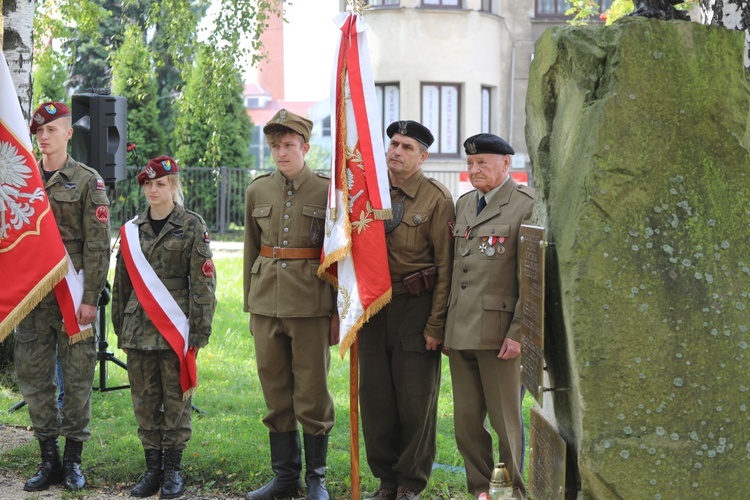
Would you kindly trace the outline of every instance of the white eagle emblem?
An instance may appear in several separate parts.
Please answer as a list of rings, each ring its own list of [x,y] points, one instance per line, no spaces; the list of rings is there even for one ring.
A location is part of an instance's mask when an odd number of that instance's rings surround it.
[[[28,186],[26,180],[32,176],[32,169],[26,165],[24,156],[20,155],[18,149],[9,142],[0,142],[0,239],[8,238],[10,229],[20,230],[24,225],[28,225],[35,212],[34,207],[30,206],[36,201],[42,201],[44,197],[44,190],[38,187],[31,193],[21,191]]]

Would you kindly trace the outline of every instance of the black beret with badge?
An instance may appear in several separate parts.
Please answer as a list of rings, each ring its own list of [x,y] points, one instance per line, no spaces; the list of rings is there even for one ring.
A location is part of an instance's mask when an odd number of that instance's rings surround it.
[[[313,125],[313,121],[295,114],[285,109],[280,109],[264,127],[263,132],[267,135],[272,132],[284,130],[294,132],[302,136],[305,143],[309,142]]]
[[[394,134],[398,133],[398,134],[413,138],[423,145],[428,148],[433,144],[434,138],[429,129],[420,123],[412,120],[404,120],[391,123],[387,128],[386,132],[389,138],[392,138]]]
[[[482,133],[472,136],[465,140],[464,145],[465,151],[467,155],[480,154],[514,155],[515,152],[508,142],[496,135],[485,133]]]

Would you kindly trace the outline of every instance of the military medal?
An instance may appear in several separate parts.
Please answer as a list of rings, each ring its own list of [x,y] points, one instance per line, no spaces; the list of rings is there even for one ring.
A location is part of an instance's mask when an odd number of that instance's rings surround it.
[[[504,254],[506,250],[505,247],[501,244],[499,244],[497,250],[498,253],[500,254]]]
[[[459,242],[459,253],[463,256],[465,256],[469,254],[470,247],[469,240],[465,239]]]
[[[495,246],[489,246],[486,250],[485,252],[488,257],[491,257],[495,255],[496,251],[494,247]]]
[[[488,247],[487,244],[488,237],[482,237],[482,241],[479,247],[479,249],[481,253],[485,253]]]

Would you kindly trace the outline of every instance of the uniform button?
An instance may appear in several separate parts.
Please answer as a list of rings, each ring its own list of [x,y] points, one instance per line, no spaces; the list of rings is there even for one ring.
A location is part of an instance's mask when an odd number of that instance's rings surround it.
[[[464,267],[463,270],[464,273],[468,272],[468,267]]]
[[[291,207],[292,203],[288,201],[287,201],[285,205],[287,206],[285,207]]]
[[[473,235],[469,235],[469,239],[468,237],[469,240],[473,240],[474,236]]]
[[[313,215],[317,215],[317,211],[313,211]]]
[[[285,240],[281,243],[285,246],[289,245],[288,244],[288,241],[286,240]]]
[[[287,190],[287,195],[290,196],[294,193],[292,192],[294,191],[290,190],[288,192]]]
[[[466,289],[467,285],[466,283],[462,283],[461,286],[462,289]]]
[[[286,220],[287,220],[291,217],[287,214],[285,214],[283,218]]]
[[[287,263],[283,262],[281,263],[281,267],[285,269],[287,267]]]
[[[290,228],[287,227],[283,228],[283,232],[286,233],[290,232],[289,231],[289,229]]]

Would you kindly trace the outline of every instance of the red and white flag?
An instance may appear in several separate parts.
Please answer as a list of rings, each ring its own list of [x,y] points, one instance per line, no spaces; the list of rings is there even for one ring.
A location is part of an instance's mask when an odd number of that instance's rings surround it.
[[[68,271],[66,252],[40,176],[39,169],[32,153],[28,124],[24,120],[5,57],[0,50],[0,274],[4,283],[0,287],[0,341],[6,338],[13,329],[52,289],[54,285],[62,280]]]
[[[391,299],[391,285],[383,219],[391,219],[391,208],[382,132],[366,36],[367,24],[359,14],[345,11],[334,19],[341,32],[332,82],[332,103],[331,126],[334,136],[325,236],[319,276],[335,285],[338,292],[338,307],[340,319],[340,351],[342,356],[356,339],[356,334],[363,324]]]

